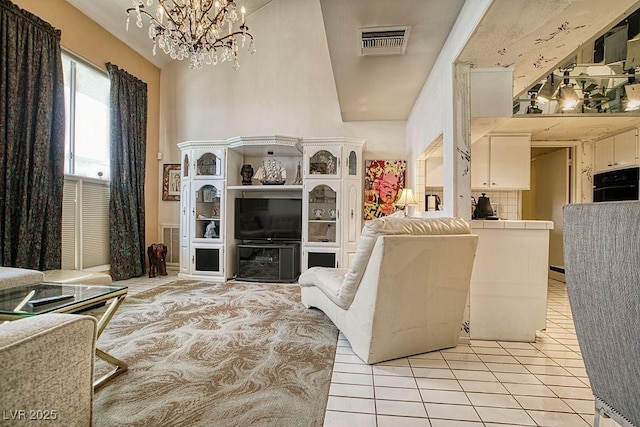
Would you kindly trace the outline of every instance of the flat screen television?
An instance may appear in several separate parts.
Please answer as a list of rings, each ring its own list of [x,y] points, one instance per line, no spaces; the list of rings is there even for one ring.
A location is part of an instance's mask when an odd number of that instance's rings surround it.
[[[234,214],[235,224],[234,237],[239,240],[262,241],[300,241],[302,236],[302,200],[289,198],[236,198],[235,203],[235,210]]]

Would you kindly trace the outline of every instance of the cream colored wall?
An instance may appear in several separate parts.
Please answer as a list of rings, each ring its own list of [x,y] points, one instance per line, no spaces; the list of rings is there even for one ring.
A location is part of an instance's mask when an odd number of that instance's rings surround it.
[[[165,163],[180,163],[180,154],[176,144],[183,141],[196,140],[226,139],[238,136],[281,135],[297,137],[351,137],[367,140],[365,159],[406,159],[406,121],[342,122],[338,99],[319,0],[274,0],[250,15],[247,22],[256,41],[257,52],[251,56],[244,48],[239,51],[240,68],[236,71],[227,62],[194,70],[189,68],[188,61],[175,61],[162,69],[161,145]],[[176,203],[160,201],[160,223],[179,223],[179,209]]]
[[[174,61],[163,69],[162,134],[172,157],[178,154],[175,144],[185,140],[225,139],[237,136],[268,135],[274,134],[301,137],[343,136],[367,139],[367,152],[373,152],[377,156],[397,156],[405,153],[405,121],[369,122],[342,122],[340,108],[319,0],[275,0],[251,14],[249,23],[258,51],[252,56],[242,47],[239,52],[240,69],[234,70],[229,63],[220,63],[214,66],[204,66],[200,69],[190,69],[187,61]]]
[[[89,18],[63,0],[12,0],[16,5],[36,15],[62,31],[61,43],[62,47],[106,71],[105,63],[110,62],[147,83],[148,93],[148,110],[145,191],[145,210],[146,214],[145,225],[147,244],[158,241],[158,202],[161,193],[159,163],[156,159],[159,148],[160,82],[160,69],[145,59]],[[123,15],[123,26],[126,19]]]

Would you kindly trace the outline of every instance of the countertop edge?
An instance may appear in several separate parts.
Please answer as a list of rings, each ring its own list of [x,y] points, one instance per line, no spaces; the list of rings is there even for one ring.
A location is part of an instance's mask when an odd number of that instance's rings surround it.
[[[521,230],[550,230],[554,228],[554,225],[552,221],[540,220],[472,220],[470,223],[472,229],[498,229]]]

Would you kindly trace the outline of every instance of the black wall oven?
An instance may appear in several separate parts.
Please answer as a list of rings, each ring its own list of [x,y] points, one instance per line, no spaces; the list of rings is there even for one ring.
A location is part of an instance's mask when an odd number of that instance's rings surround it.
[[[619,201],[628,200],[640,200],[640,194],[639,190],[640,184],[640,167],[630,168],[610,171],[594,174],[593,198],[593,202]]]

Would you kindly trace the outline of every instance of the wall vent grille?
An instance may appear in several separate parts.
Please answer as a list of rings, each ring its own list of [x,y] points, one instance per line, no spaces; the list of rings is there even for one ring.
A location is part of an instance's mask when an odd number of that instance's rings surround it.
[[[361,55],[395,55],[404,54],[408,39],[410,26],[402,26],[400,27],[386,27],[364,28],[360,28],[360,45]]]
[[[164,224],[161,227],[162,244],[163,242],[167,247],[167,255],[165,261],[168,267],[174,267],[179,265],[180,243],[180,231],[178,225]]]

